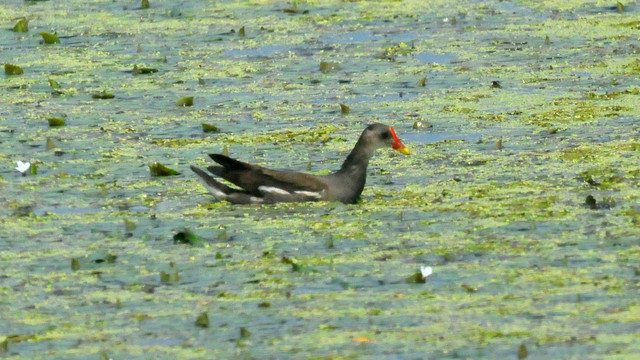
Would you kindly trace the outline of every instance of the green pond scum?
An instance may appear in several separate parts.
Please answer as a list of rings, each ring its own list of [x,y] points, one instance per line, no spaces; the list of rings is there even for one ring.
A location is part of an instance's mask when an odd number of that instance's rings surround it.
[[[261,0],[223,1],[45,1],[3,0],[0,15],[0,143],[0,358],[18,359],[640,359],[640,7],[639,2],[608,0],[526,1],[522,0],[274,1]],[[380,149],[370,163],[367,185],[358,204],[314,203],[237,206],[214,201],[188,168],[209,165],[207,153],[221,153],[259,165],[321,174],[338,169],[367,123],[388,123],[411,149],[411,157]],[[25,177],[15,169],[18,160],[32,164]],[[426,279],[420,272],[426,265],[434,270]]]

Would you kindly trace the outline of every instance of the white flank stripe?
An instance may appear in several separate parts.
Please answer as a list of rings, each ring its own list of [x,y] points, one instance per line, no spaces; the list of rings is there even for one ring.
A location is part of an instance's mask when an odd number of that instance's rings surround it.
[[[294,191],[295,194],[297,194],[312,197],[318,199],[322,198],[321,197],[321,195],[319,192],[303,191]]]
[[[262,202],[265,201],[261,198],[251,196],[250,199],[251,203],[256,204],[264,203]]]
[[[259,186],[258,189],[261,192],[273,193],[283,195],[289,195],[291,194],[287,191],[276,187],[264,186]]]
[[[205,183],[205,186],[209,191],[215,197],[220,200],[222,200],[226,198],[227,194],[226,194],[218,189]]]

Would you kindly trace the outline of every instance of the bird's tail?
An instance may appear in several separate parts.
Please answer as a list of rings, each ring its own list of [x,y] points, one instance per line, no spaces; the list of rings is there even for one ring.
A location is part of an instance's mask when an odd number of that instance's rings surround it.
[[[228,195],[236,191],[235,190],[226,185],[221,183],[215,179],[210,175],[203,170],[195,166],[191,165],[190,167],[193,172],[197,175],[200,181],[214,197],[219,200],[223,200],[227,199]]]
[[[200,181],[211,194],[219,201],[225,200],[235,204],[261,204],[265,202],[262,198],[253,196],[253,195],[245,191],[232,188],[218,181],[203,170],[195,166],[191,165],[190,168],[198,177]]]

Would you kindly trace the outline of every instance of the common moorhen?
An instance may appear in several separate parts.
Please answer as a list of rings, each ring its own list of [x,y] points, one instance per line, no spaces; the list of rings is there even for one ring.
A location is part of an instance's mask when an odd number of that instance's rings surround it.
[[[404,154],[409,154],[408,148],[400,141],[392,127],[378,123],[368,126],[361,135],[355,146],[338,171],[322,176],[289,171],[273,170],[239,161],[220,154],[208,154],[212,159],[221,166],[209,166],[208,171],[236,185],[242,189],[235,189],[219,182],[203,170],[195,166],[190,167],[196,174],[207,189],[219,200],[226,200],[235,204],[267,204],[281,202],[323,201],[340,201],[344,203],[354,203],[358,201],[366,182],[366,172],[369,161],[376,149],[388,146]]]

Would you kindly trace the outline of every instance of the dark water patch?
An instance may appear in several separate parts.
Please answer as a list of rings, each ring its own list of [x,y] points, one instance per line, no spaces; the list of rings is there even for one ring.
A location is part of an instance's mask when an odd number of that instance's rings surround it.
[[[352,44],[365,42],[382,40],[384,38],[380,35],[376,35],[371,31],[359,31],[357,32],[343,33],[333,34],[329,34],[324,36],[319,39],[321,42],[333,44]]]
[[[318,98],[314,100],[314,104],[327,104],[336,103],[337,101],[348,104],[352,104],[374,102],[385,102],[414,99],[420,94],[414,92],[410,92],[398,91],[398,92],[370,95],[372,94],[359,94],[352,97],[341,99],[328,98],[326,97],[322,98]],[[338,112],[341,110],[338,108],[334,111]]]
[[[408,133],[402,135],[403,141],[407,143],[415,142],[427,144],[435,143],[441,141],[461,140],[467,142],[472,143],[476,143],[481,140],[483,135],[479,133]]]
[[[458,59],[457,55],[452,53],[440,54],[431,53],[427,52],[422,52],[412,56],[417,60],[428,63],[443,64],[448,64]]]
[[[286,54],[293,49],[293,45],[267,45],[252,49],[233,49],[225,51],[225,55],[231,57],[269,57],[273,56],[277,54]]]
[[[33,213],[37,216],[42,216],[48,213],[59,215],[80,215],[96,213],[100,212],[105,211],[103,208],[91,207],[67,208],[51,207],[43,207],[39,208],[33,209]]]

